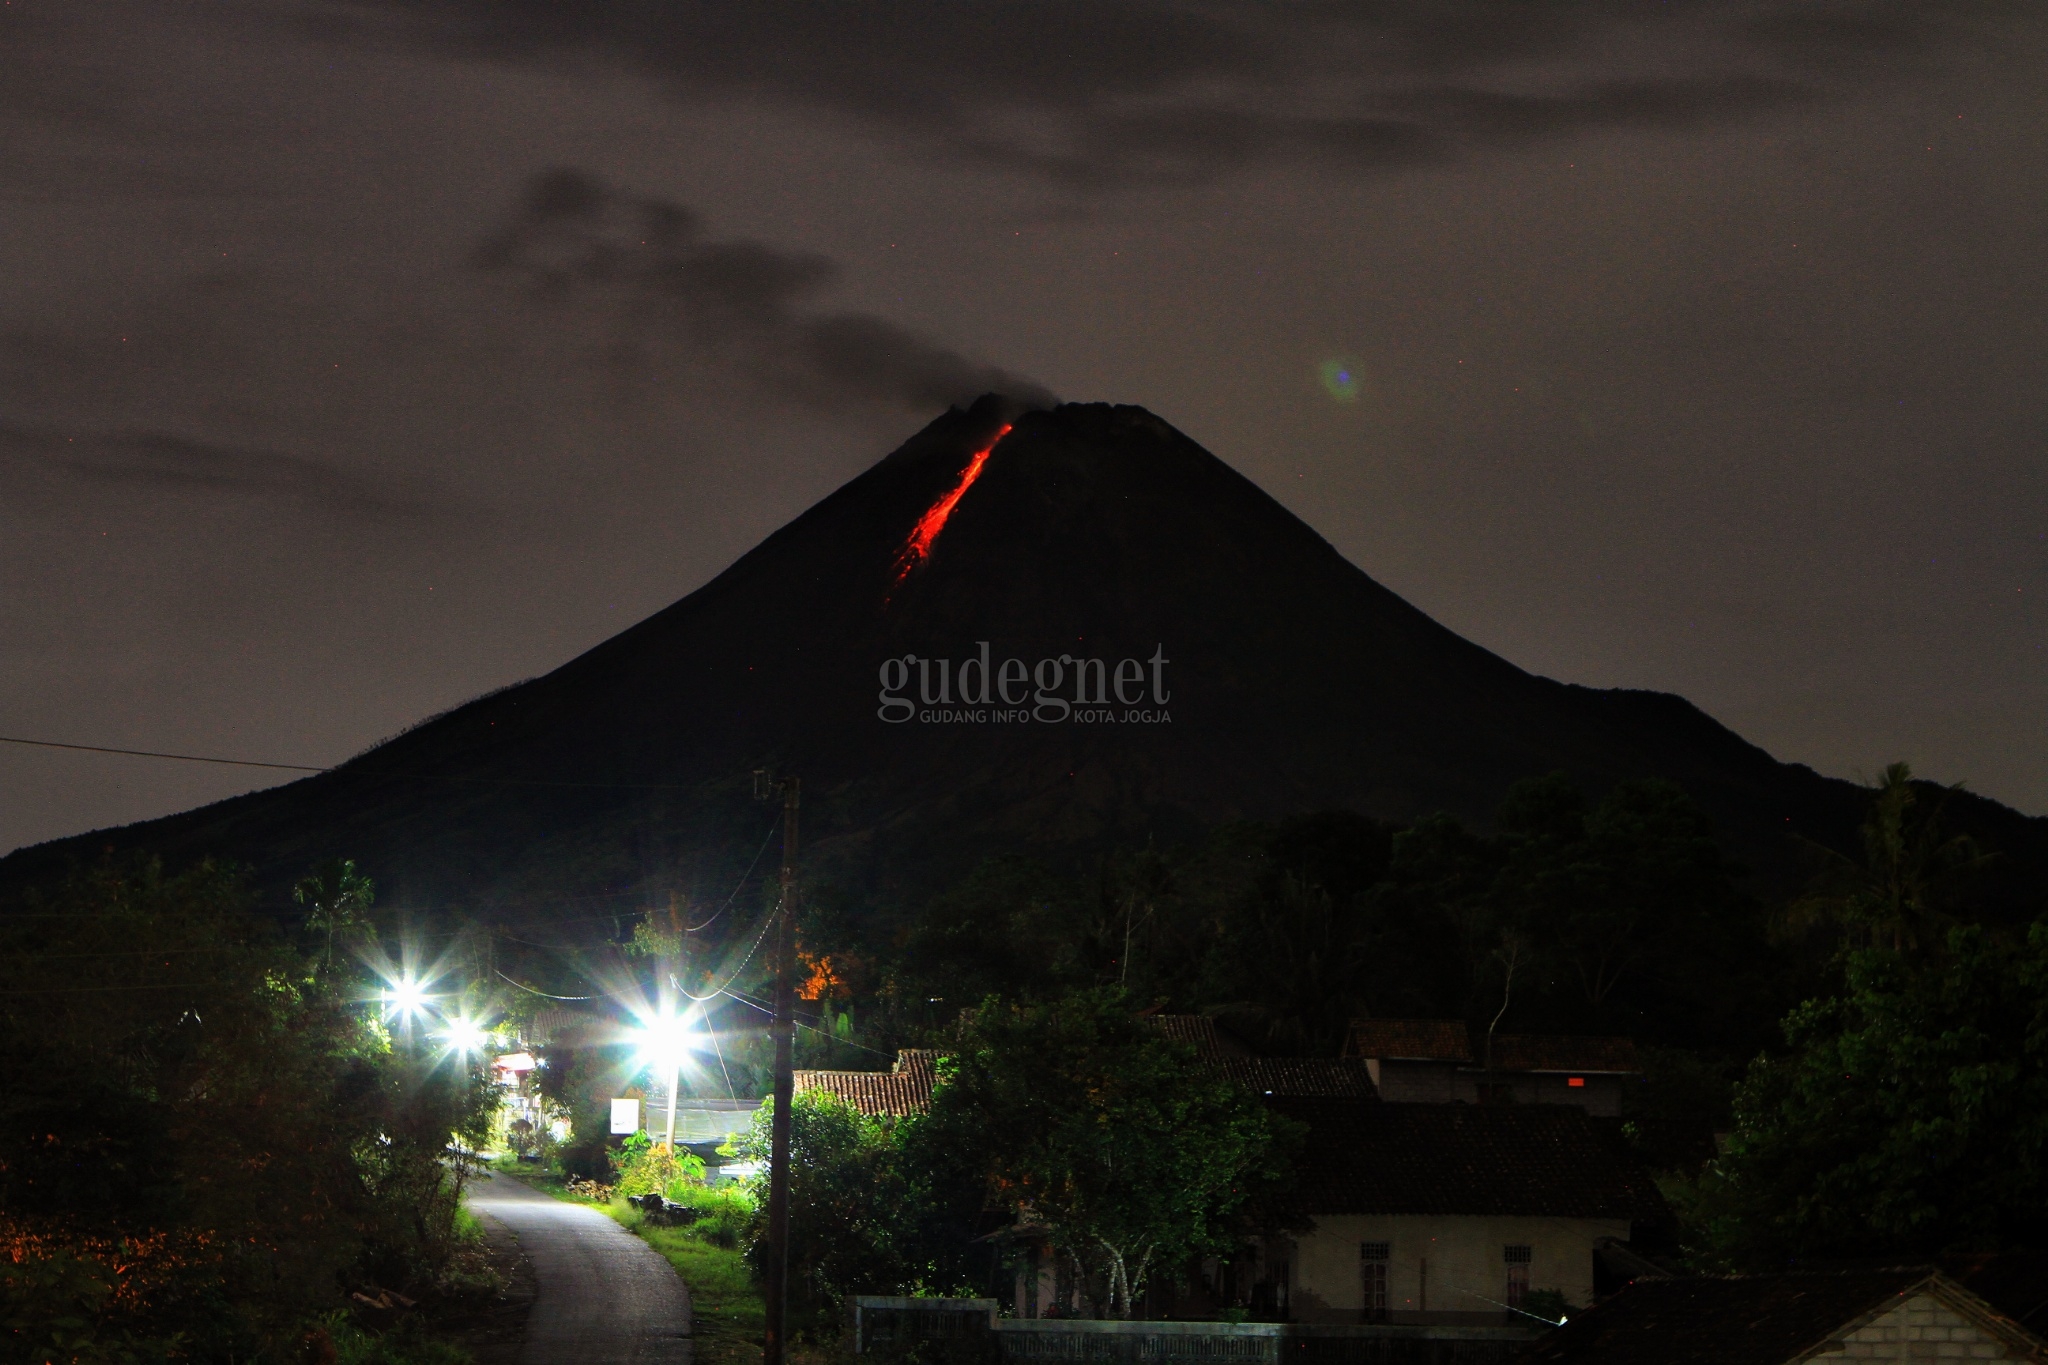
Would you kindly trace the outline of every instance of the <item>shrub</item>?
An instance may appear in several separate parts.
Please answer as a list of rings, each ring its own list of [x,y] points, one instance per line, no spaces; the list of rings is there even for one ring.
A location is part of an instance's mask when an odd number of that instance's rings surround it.
[[[684,1192],[702,1185],[705,1169],[703,1159],[686,1150],[674,1151],[666,1143],[652,1143],[644,1133],[635,1133],[609,1158],[615,1175],[614,1187],[618,1193],[633,1196],[657,1192],[681,1202]]]

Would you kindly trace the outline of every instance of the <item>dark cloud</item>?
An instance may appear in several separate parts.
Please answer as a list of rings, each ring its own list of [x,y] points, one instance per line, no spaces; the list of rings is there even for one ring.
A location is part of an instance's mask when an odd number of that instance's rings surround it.
[[[144,431],[89,432],[83,435],[0,423],[0,451],[16,464],[32,464],[86,481],[156,492],[289,500],[313,512],[377,519],[440,519],[452,510],[442,498],[364,477],[319,460],[268,450],[215,444],[168,433]]]
[[[365,25],[396,19],[402,31],[457,50],[510,60],[564,60],[600,54],[649,72],[686,100],[745,93],[854,116],[881,132],[1090,187],[1201,179],[1263,157],[1311,154],[1366,169],[1454,157],[1481,148],[1587,129],[1727,117],[1829,92],[1877,68],[1888,71],[1967,28],[1946,5],[1907,1],[1850,5],[1802,0],[1695,0],[1691,3],[1531,3],[1527,0],[1405,0],[1375,3],[1165,5],[1141,0],[1009,0],[1005,3],[905,0],[881,6],[790,1],[739,6],[671,0],[393,0],[354,11]]]
[[[813,311],[804,307],[835,279],[838,267],[825,257],[745,240],[706,240],[698,214],[673,202],[624,194],[577,170],[560,169],[536,176],[509,222],[480,245],[475,259],[481,268],[522,278],[542,304],[591,304],[603,310],[609,326],[608,350],[624,364],[636,363],[651,346],[680,343],[696,355],[724,365],[783,396],[820,406],[877,401],[922,411],[999,391],[1035,404],[1056,401],[1038,382],[978,363],[899,325],[869,315]]]

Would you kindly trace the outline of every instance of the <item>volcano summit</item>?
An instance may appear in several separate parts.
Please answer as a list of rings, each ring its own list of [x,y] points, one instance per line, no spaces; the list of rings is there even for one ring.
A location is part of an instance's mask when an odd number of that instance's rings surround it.
[[[992,851],[1027,850],[1055,859],[1115,844],[1176,840],[1217,821],[1340,807],[1395,821],[1444,810],[1483,825],[1514,780],[1563,769],[1593,793],[1628,777],[1675,779],[1715,817],[1732,852],[1774,881],[1796,869],[1795,834],[1845,846],[1864,807],[1860,789],[1775,760],[1674,695],[1572,686],[1532,675],[1448,631],[1376,583],[1262,490],[1141,408],[1081,404],[1030,412],[993,396],[947,413],[684,599],[546,675],[468,703],[321,775],[168,818],[21,850],[0,863],[0,877],[14,886],[108,847],[153,849],[174,863],[210,854],[251,862],[271,895],[320,857],[351,856],[377,878],[387,902],[477,909],[555,895],[630,894],[661,886],[719,895],[759,840],[764,817],[748,798],[753,768],[802,775],[812,861],[878,884],[924,884]],[[1951,815],[2006,853],[2011,870],[2048,868],[2048,822],[1962,796]]]

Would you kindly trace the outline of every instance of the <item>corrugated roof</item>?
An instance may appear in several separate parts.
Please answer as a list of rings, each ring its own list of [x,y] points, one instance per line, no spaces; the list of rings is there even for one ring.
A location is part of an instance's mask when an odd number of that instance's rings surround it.
[[[1354,1019],[1342,1053],[1344,1057],[1383,1060],[1421,1060],[1462,1063],[1472,1060],[1467,1025],[1459,1020],[1401,1019]]]
[[[1881,1270],[1726,1278],[1640,1280],[1592,1309],[1573,1312],[1564,1326],[1546,1336],[1517,1359],[1529,1365],[1782,1365],[1803,1360],[1916,1292],[1927,1291],[2008,1340],[2025,1341],[2027,1333],[1927,1266]],[[2033,1359],[2043,1359],[2039,1338],[2033,1339]]]
[[[1355,1059],[1223,1057],[1212,1061],[1212,1069],[1258,1094],[1285,1097],[1327,1097],[1377,1101],[1378,1093],[1362,1060]]]
[[[1496,1035],[1493,1045],[1493,1064],[1496,1070],[1535,1072],[1616,1073],[1639,1074],[1642,1069],[1632,1041],[1624,1036],[1593,1036]]]
[[[1309,1131],[1298,1161],[1300,1208],[1306,1214],[1399,1214],[1545,1216],[1660,1221],[1669,1213],[1651,1178],[1626,1147],[1618,1131],[1572,1106],[1491,1106],[1384,1104],[1352,1100],[1275,1097],[1265,1102],[1277,1112],[1307,1123]]]
[[[903,1115],[922,1112],[928,1109],[936,1080],[935,1067],[936,1051],[908,1049],[899,1051],[897,1061],[890,1071],[848,1071],[800,1070],[793,1073],[794,1090],[798,1093],[822,1091],[836,1095],[860,1113],[872,1115]]]

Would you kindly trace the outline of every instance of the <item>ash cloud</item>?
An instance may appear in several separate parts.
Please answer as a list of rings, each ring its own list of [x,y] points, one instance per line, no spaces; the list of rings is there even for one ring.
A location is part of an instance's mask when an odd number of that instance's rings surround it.
[[[507,224],[480,243],[475,259],[480,269],[520,279],[541,303],[596,305],[608,316],[613,358],[635,362],[650,345],[674,342],[763,386],[820,407],[874,400],[918,411],[963,402],[993,390],[1045,407],[1056,398],[1038,382],[980,363],[886,319],[858,313],[815,311],[805,306],[836,279],[839,267],[826,257],[745,239],[707,240],[700,216],[682,204],[624,193],[577,169],[556,169],[535,177]]]
[[[1915,0],[1851,4],[1819,0],[1594,0],[1576,5],[1507,0],[1387,0],[1362,4],[1165,4],[1147,0],[1012,0],[973,4],[925,0],[861,7],[774,0],[738,8],[703,0],[582,0],[393,0],[355,13],[442,48],[508,61],[575,61],[600,52],[664,82],[684,101],[736,94],[804,104],[955,154],[1094,190],[1151,182],[1197,182],[1257,161],[1306,155],[1364,171],[1461,157],[1491,147],[1603,128],[1730,120],[1758,110],[1846,92],[1904,70],[2004,13]]]
[[[217,444],[159,431],[89,432],[80,437],[48,429],[0,423],[0,448],[17,464],[33,465],[84,481],[137,488],[145,491],[289,500],[315,511],[375,519],[437,519],[450,510],[435,499],[397,490],[316,459],[269,450]]]

